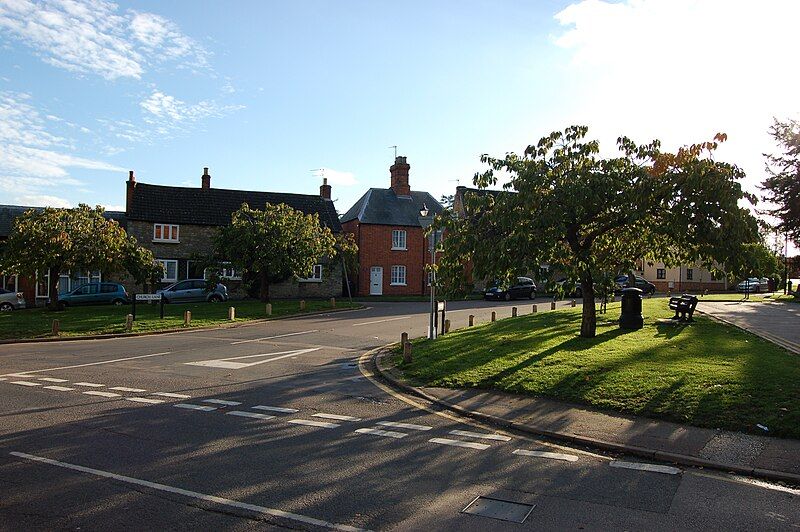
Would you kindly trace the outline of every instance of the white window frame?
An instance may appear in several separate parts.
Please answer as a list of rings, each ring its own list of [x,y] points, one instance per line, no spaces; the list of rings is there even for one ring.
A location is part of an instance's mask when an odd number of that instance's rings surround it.
[[[392,250],[407,250],[407,231],[403,230],[396,229],[392,231]]]
[[[693,276],[694,270],[693,268],[687,268],[686,271],[686,280],[693,280]]]
[[[168,243],[180,243],[180,225],[174,224],[167,224],[153,223],[153,242]],[[161,230],[160,231],[162,236],[157,238],[156,234],[157,228]],[[165,228],[170,236],[169,238],[164,238]],[[173,228],[175,229],[176,238],[172,238]]]
[[[405,265],[392,265],[390,272],[390,286],[407,286],[407,269]]]
[[[164,277],[162,277],[161,282],[168,283],[177,282],[178,278],[178,260],[172,259],[155,259],[164,267]],[[175,274],[174,278],[167,277],[169,269],[168,268],[168,263],[175,263]]]
[[[321,264],[314,265],[313,272],[311,276],[307,278],[303,278],[299,279],[299,282],[314,282],[321,283],[323,280],[323,265]]]
[[[50,298],[50,287],[49,280],[50,274],[48,270],[42,277],[44,278],[44,282],[46,289],[46,293],[41,295],[39,290],[40,284],[40,272],[37,270],[35,278],[35,298]]]
[[[224,262],[220,263],[220,267],[218,271],[220,279],[231,280],[242,280],[242,276],[236,270],[228,260]],[[206,268],[203,272],[203,278],[207,280],[210,274],[213,270],[213,268]],[[187,279],[188,277],[188,268],[187,270]]]
[[[657,268],[656,271],[656,276],[657,280],[665,280],[666,278],[666,268]],[[663,272],[663,275],[660,273]]]
[[[15,275],[1,275],[2,283],[2,288],[6,288],[10,278],[13,278],[13,282],[14,286],[13,292],[19,292],[19,276],[15,274]]]

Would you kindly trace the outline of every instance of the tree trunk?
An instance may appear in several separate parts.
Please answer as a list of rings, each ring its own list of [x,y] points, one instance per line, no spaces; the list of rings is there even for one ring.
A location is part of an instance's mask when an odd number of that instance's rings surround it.
[[[269,279],[267,271],[261,271],[259,275],[260,275],[260,284],[259,297],[261,302],[269,302]]]
[[[596,335],[596,319],[595,296],[593,281],[591,274],[586,273],[582,277],[581,283],[583,304],[582,305],[582,316],[580,336],[586,338],[594,338]]]
[[[58,310],[60,309],[58,301],[58,285],[60,272],[60,268],[51,267],[49,270],[49,298],[48,309],[52,311]]]

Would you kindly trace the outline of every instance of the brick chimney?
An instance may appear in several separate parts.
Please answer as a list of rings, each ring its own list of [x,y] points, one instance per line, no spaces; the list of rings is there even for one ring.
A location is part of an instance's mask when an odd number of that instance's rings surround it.
[[[327,178],[323,178],[323,183],[320,187],[320,196],[324,199],[330,200],[331,198],[332,187],[327,183]]]
[[[202,186],[201,184],[202,189],[210,189],[210,183],[211,177],[208,171],[209,169],[208,167],[204,167],[204,173],[201,177]]]
[[[397,156],[394,164],[390,167],[391,179],[391,189],[399,196],[410,196],[409,173],[410,166],[406,161],[406,156]]]
[[[127,187],[126,194],[126,213],[130,213],[133,201],[133,197],[136,184],[135,176],[133,170],[129,170],[129,177],[126,183]]]

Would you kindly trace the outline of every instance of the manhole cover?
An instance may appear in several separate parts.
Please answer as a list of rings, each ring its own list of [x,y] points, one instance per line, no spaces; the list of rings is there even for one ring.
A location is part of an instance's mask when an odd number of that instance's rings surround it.
[[[479,496],[463,509],[462,513],[471,514],[489,518],[518,523],[523,523],[533,509],[535,505],[503,500],[494,498]]]

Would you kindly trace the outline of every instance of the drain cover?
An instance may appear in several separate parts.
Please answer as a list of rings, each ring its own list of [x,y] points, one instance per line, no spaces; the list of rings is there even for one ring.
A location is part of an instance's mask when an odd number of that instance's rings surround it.
[[[495,519],[519,523],[523,523],[533,509],[535,505],[497,499],[488,497],[478,496],[468,505],[461,512]]]

